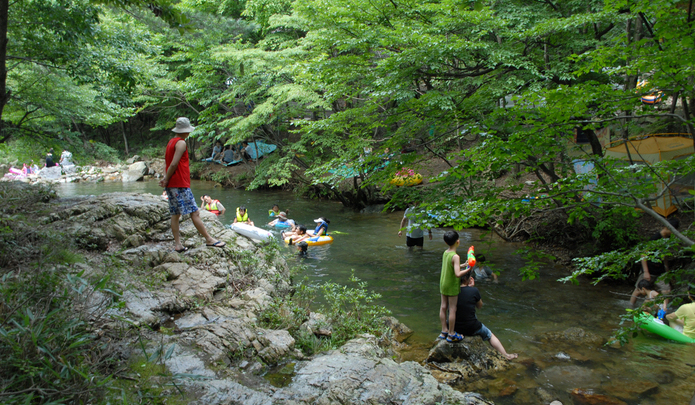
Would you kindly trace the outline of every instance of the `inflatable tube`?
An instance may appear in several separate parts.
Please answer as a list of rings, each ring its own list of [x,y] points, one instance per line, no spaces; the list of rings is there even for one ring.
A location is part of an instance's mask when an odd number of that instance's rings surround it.
[[[269,231],[246,224],[242,223],[232,223],[229,227],[234,231],[246,237],[263,241],[267,241],[274,238],[273,234]]]
[[[422,183],[423,179],[420,174],[416,174],[416,175],[408,177],[403,178],[405,177],[397,176],[390,180],[390,184],[398,186],[413,186]]]
[[[695,339],[689,337],[666,325],[657,321],[653,316],[647,313],[641,313],[641,314],[634,316],[634,320],[637,325],[643,329],[668,339],[683,343],[695,343]]]
[[[656,104],[660,102],[662,97],[660,92],[656,94],[652,94],[640,97],[643,104],[652,105]]]
[[[329,244],[333,242],[333,238],[330,236],[321,235],[323,236],[309,238],[309,239],[305,240],[309,246],[316,246],[320,245]],[[285,243],[289,243],[289,238],[285,238]]]
[[[275,225],[274,223],[274,227],[279,228],[291,228],[291,224],[287,222],[280,222],[278,221]]]

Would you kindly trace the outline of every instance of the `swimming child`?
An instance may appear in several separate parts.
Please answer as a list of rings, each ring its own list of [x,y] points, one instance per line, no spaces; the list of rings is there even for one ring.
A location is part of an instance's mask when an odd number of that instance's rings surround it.
[[[268,223],[269,226],[273,226],[286,227],[291,229],[289,230],[294,230],[296,226],[295,221],[291,219],[288,219],[285,212],[279,212],[274,220]]]
[[[302,257],[306,257],[307,253],[308,246],[307,242],[303,241],[300,242],[296,244],[298,251],[298,256]]]
[[[471,277],[478,281],[489,281],[490,277],[494,283],[497,283],[498,281],[497,275],[490,269],[490,267],[483,264],[486,260],[485,255],[479,254],[481,255],[476,255],[476,265],[472,268],[471,273]]]
[[[445,339],[450,343],[459,342],[464,338],[455,331],[457,303],[460,287],[459,277],[470,272],[470,268],[466,263],[466,270],[461,270],[460,256],[457,254],[456,250],[460,243],[458,232],[452,231],[447,231],[443,238],[448,246],[442,257],[442,267],[440,277],[440,285],[441,301],[439,317],[441,322],[442,330],[438,338]],[[447,309],[449,314],[447,323]]]
[[[327,235],[328,225],[329,223],[330,225],[330,220],[324,217],[320,217],[314,220],[314,222],[317,223],[316,229],[312,231],[310,230],[306,233],[313,237],[318,236]]]
[[[461,278],[460,291],[458,296],[457,305],[455,329],[465,336],[480,336],[484,341],[488,341],[492,347],[502,354],[508,361],[518,357],[518,354],[508,354],[499,340],[488,328],[477,319],[476,310],[482,308],[483,304],[479,290],[474,287],[476,281],[471,276],[471,272],[467,272]]]
[[[233,223],[245,223],[249,225],[254,226],[254,222],[250,220],[245,206],[241,206],[237,208],[236,212],[236,216]]]

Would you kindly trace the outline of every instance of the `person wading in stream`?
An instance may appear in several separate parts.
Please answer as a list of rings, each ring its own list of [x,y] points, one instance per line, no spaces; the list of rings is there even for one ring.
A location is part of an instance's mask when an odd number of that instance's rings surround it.
[[[182,215],[190,214],[192,222],[200,234],[205,238],[207,247],[224,247],[225,243],[210,237],[201,219],[195,198],[190,188],[190,181],[189,158],[185,140],[195,128],[191,126],[188,118],[181,117],[176,120],[176,126],[171,130],[178,135],[168,142],[165,153],[166,172],[165,177],[159,182],[160,186],[164,187],[168,197],[169,209],[171,216],[171,227],[175,242],[175,251],[182,253],[188,249],[181,244],[179,226],[180,219]]]

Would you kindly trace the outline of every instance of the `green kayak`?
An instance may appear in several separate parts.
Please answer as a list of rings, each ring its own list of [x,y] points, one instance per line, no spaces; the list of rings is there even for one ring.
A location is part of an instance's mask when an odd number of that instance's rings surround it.
[[[668,339],[683,343],[695,343],[695,339],[691,338],[664,324],[659,322],[651,315],[647,313],[643,313],[634,316],[635,323],[643,329]]]

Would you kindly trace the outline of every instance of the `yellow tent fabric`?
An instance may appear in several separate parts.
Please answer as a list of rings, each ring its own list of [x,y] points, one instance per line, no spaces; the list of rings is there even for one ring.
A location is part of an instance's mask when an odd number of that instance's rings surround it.
[[[627,153],[628,149],[633,162],[644,162],[652,164],[664,160],[672,160],[677,158],[695,153],[693,145],[693,139],[678,136],[670,137],[663,137],[651,136],[643,139],[634,139],[628,140],[627,145],[622,141],[612,143],[616,146],[611,146],[606,149],[606,156],[610,156],[624,160],[629,160]]]
[[[617,141],[612,143],[613,146],[606,147],[606,156],[629,161],[631,157],[632,162],[653,164],[660,161],[678,159],[695,153],[693,139],[680,136],[650,136],[645,138],[633,139],[628,140],[627,144],[623,141]],[[677,207],[673,205],[671,193],[668,190],[662,197],[656,200],[656,206],[653,207],[656,212],[665,217],[676,211]],[[657,185],[659,194],[665,186],[665,185],[661,183]]]

